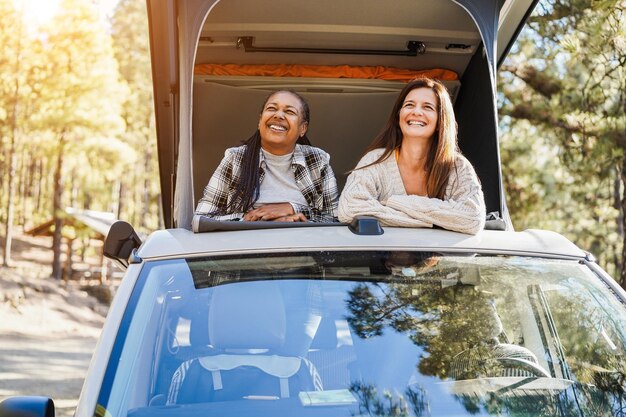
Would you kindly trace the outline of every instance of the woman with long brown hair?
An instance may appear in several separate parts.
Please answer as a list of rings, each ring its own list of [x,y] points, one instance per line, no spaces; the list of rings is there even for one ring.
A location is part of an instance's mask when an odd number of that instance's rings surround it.
[[[450,97],[444,85],[437,81],[427,78],[419,78],[407,84],[398,97],[385,127],[368,148],[366,153],[349,176],[339,201],[339,221],[350,222],[355,216],[366,215],[377,217],[384,225],[411,227],[439,227],[474,235],[484,228],[486,214],[484,199],[480,183],[471,164],[461,155],[457,145],[457,127]]]

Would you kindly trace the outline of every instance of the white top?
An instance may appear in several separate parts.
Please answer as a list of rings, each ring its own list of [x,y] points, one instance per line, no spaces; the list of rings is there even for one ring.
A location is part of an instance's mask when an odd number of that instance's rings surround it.
[[[293,152],[286,155],[274,155],[262,149],[264,161],[264,176],[259,187],[259,197],[253,206],[256,208],[264,204],[287,202],[306,206],[308,204],[305,198],[296,183],[294,169],[292,165]]]
[[[379,219],[383,225],[409,227],[431,227],[435,225],[450,230],[474,235],[485,227],[486,211],[481,185],[470,162],[461,155],[457,157],[455,167],[452,171],[445,192],[445,199],[441,199],[412,195],[407,195],[397,163],[392,154],[382,162],[363,169],[357,169],[350,174],[339,201],[339,221],[348,222],[358,215],[373,216]],[[381,147],[368,153],[358,163],[357,168],[367,165],[377,160],[384,151]]]

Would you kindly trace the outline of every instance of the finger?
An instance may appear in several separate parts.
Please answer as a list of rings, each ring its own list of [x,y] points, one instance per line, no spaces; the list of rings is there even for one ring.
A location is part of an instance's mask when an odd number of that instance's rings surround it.
[[[261,216],[260,215],[261,220],[271,221],[280,217],[283,217],[279,214],[275,213],[268,213]]]
[[[254,210],[251,210],[244,215],[244,220],[248,221],[252,221],[253,219],[257,214],[257,209],[252,209]]]
[[[280,222],[292,222],[294,221],[291,216],[284,216],[280,217],[273,219],[273,221]]]
[[[251,212],[250,212],[245,215],[244,216],[244,220],[247,221],[256,221],[258,218],[258,216]]]
[[[267,211],[265,208],[261,207],[253,210],[253,214],[258,216],[259,217],[260,217],[267,213]]]

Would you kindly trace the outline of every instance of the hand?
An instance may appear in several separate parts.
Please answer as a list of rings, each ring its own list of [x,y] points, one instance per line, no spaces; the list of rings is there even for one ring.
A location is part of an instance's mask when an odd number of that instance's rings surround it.
[[[261,221],[259,220],[269,221],[288,216],[295,215],[294,210],[291,204],[286,202],[284,203],[276,203],[266,204],[250,211],[245,214],[243,220],[248,221]]]
[[[277,218],[272,221],[283,222],[307,222],[308,220],[306,216],[304,214],[300,213],[296,213],[294,214]]]

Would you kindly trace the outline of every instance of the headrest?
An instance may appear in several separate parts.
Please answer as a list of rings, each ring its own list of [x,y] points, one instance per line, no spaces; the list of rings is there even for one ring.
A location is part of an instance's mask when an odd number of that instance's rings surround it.
[[[210,342],[213,347],[219,349],[277,349],[283,346],[286,332],[286,325],[285,310],[282,295],[275,282],[257,281],[223,285],[215,288],[212,297],[209,309],[208,329]]]
[[[207,331],[208,325],[208,307],[207,303],[202,304],[198,303],[197,307],[200,311],[195,315],[191,318],[189,333],[190,344],[197,347],[201,346],[205,346],[209,345],[209,340]]]
[[[337,331],[334,317],[323,317],[320,323],[314,338],[311,345],[311,349],[334,349],[338,346]]]
[[[495,306],[490,300],[489,306],[486,310],[485,315],[486,323],[485,328],[485,332],[488,337],[493,339],[497,339],[501,335],[503,331],[503,326],[500,318],[495,308]]]
[[[498,337],[503,333],[503,325],[498,315],[493,302],[488,295],[480,291],[472,285],[458,285],[454,287],[450,287],[455,293],[455,303],[453,307],[453,315],[455,318],[452,322],[457,324],[458,330],[465,340],[471,344],[482,343],[491,343],[496,342]]]

